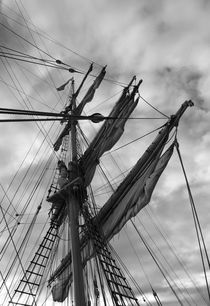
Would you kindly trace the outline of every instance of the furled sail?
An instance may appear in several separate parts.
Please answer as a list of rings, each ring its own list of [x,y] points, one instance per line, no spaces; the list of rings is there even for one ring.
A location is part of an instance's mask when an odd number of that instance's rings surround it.
[[[99,162],[100,157],[107,151],[111,149],[115,145],[122,135],[124,131],[125,124],[130,115],[138,104],[138,97],[136,100],[135,96],[139,86],[142,81],[140,81],[138,85],[135,86],[130,94],[129,90],[130,84],[124,89],[122,94],[113,109],[109,115],[112,119],[106,120],[88,148],[85,152],[83,156],[80,161],[80,165],[84,170],[84,180],[85,186],[88,186],[91,182],[95,172],[96,167]]]
[[[106,67],[107,66],[103,67],[100,73],[94,81],[93,83],[88,90],[86,94],[80,103],[77,107],[76,110],[76,114],[79,115],[81,114],[84,108],[87,103],[91,102],[95,94],[96,89],[99,87],[102,81],[103,80],[106,73]]]
[[[145,167],[135,167],[136,173],[131,179],[132,183],[127,183],[126,180],[120,185],[118,189],[108,201],[102,208],[96,218],[96,221],[102,230],[104,236],[108,241],[121,230],[128,220],[137,215],[138,212],[149,203],[154,189],[160,176],[165,168],[173,152],[173,144],[160,158],[161,150],[155,154],[154,159]],[[128,177],[127,177],[129,182],[129,175]]]
[[[92,84],[88,90],[86,94],[80,103],[76,108],[75,112],[75,116],[76,115],[80,116],[84,108],[87,103],[91,102],[95,94],[96,89],[99,87],[106,73],[105,67],[103,67],[101,71]],[[71,122],[69,121],[66,125],[61,133],[58,138],[54,145],[54,150],[57,151],[58,151],[62,143],[62,141],[63,137],[67,135],[69,133],[71,126]],[[87,75],[92,71],[92,64],[89,69],[82,82],[86,79]],[[76,93],[76,95],[72,98],[76,99],[76,97],[81,86],[80,86]]]

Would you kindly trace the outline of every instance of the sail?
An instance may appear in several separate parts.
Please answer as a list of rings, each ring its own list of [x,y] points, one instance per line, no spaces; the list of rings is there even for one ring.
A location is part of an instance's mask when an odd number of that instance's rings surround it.
[[[128,87],[126,87],[123,92],[113,109],[109,115],[110,119],[106,120],[81,159],[80,164],[83,169],[85,174],[84,177],[85,186],[88,186],[91,182],[93,177],[100,158],[104,153],[104,152],[108,151],[115,145],[122,135],[124,131],[125,124],[130,115],[138,104],[138,99],[139,98],[135,99],[135,95],[138,87],[134,87],[133,91],[129,94]]]
[[[168,150],[159,158],[159,154],[162,152],[158,152],[146,169],[137,169],[135,176],[132,180],[132,184],[124,182],[120,185],[118,189],[114,194],[102,208],[99,213],[96,219],[97,224],[101,227],[104,236],[108,241],[121,230],[128,220],[137,215],[139,211],[149,203],[154,189],[156,185],[158,180],[168,163],[173,152],[173,143]]]
[[[93,83],[88,90],[86,94],[80,103],[77,107],[76,110],[76,114],[79,115],[81,114],[83,110],[85,105],[90,102],[91,102],[95,94],[96,89],[99,87],[106,73],[106,67],[107,66],[103,67],[101,71],[94,81]]]
[[[139,161],[127,177],[127,180],[123,181],[117,190],[104,206],[101,209],[93,221],[98,227],[106,241],[108,241],[121,230],[128,220],[137,215],[139,211],[149,203],[155,187],[162,173],[166,167],[172,155],[173,151],[174,143],[161,155],[168,137],[165,137],[164,141],[158,146],[158,151],[157,149],[143,168]],[[53,286],[52,293],[54,301],[63,301],[68,291],[67,287],[71,286],[71,272],[70,268],[71,258],[68,254],[68,257],[64,259],[63,264],[65,264],[69,273],[61,274],[57,283]],[[82,238],[81,245],[81,252],[83,260],[83,266],[94,254],[93,240]]]
[[[103,67],[101,71],[94,81],[92,85],[91,85],[86,94],[80,103],[76,108],[75,111],[75,115],[81,115],[82,112],[86,104],[90,102],[93,98],[95,94],[96,89],[99,87],[104,77],[106,72],[105,68],[107,66]],[[53,147],[55,151],[58,151],[62,143],[62,140],[64,136],[68,135],[69,132],[71,128],[71,122],[69,121],[66,125],[63,130],[60,134]],[[87,75],[92,71],[92,65],[91,65],[84,79],[86,79]],[[82,87],[80,86],[81,87],[77,90],[76,94],[75,99],[78,94],[78,90]]]

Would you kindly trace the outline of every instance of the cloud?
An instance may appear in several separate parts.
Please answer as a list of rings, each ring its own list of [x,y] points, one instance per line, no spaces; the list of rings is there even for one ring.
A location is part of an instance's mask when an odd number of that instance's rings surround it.
[[[209,25],[209,1],[179,0],[174,2],[153,0],[149,1],[106,0],[98,1],[39,1],[33,2],[25,1],[24,4],[34,24],[50,35],[68,47],[64,48],[52,39],[40,38],[22,7],[38,46],[45,50],[55,57],[84,70],[89,66],[89,61],[77,55],[78,53],[102,65],[107,64],[108,78],[128,82],[133,74],[145,80],[140,89],[143,97],[168,114],[174,113],[185,99],[195,101],[197,107],[187,110],[180,122],[179,139],[184,161],[189,172],[190,180],[195,196],[202,225],[207,229],[209,223],[207,218],[209,191],[208,193],[209,180],[208,153],[210,148],[209,127],[209,105],[208,101],[210,96],[209,43],[208,31]],[[197,248],[190,218],[190,208],[183,203],[187,201],[187,195],[184,191],[184,182],[178,173],[181,167],[178,162],[174,157],[169,164],[167,172],[159,183],[150,206],[154,217],[159,220],[171,240],[178,248],[184,262],[197,277],[199,269]],[[10,61],[26,93],[53,107],[57,102],[57,91],[54,95],[55,85],[60,85],[69,77],[69,73],[40,69],[28,64],[21,68]],[[2,178],[9,179],[4,175],[11,167],[16,167],[34,131],[33,127],[21,125],[21,127],[7,130],[7,136],[1,134],[1,143],[8,143],[1,150],[3,156],[1,160]],[[138,251],[148,273],[154,281],[155,287],[167,305],[174,305],[170,294],[166,292],[162,278],[152,264],[147,251],[139,246]],[[99,110],[104,114],[108,112],[108,107],[115,103],[113,99],[96,106],[118,90],[112,83],[105,83],[97,93],[95,102],[87,107],[86,112]],[[134,163],[146,145],[134,142],[133,146],[114,152],[115,157],[121,156],[120,167],[124,169]],[[129,122],[121,144],[142,135],[158,123],[138,121],[134,123]],[[147,284],[132,255],[124,236],[119,235],[119,252],[127,258],[132,270],[141,283]],[[0,33],[4,43],[31,54],[40,54],[33,47],[16,38],[12,33],[0,28]],[[14,14],[15,21],[1,15],[1,22],[32,42],[32,38],[26,27],[21,27],[17,22],[23,23],[22,19]],[[160,238],[150,220],[146,226],[165,254],[171,258],[167,247]],[[17,98],[8,93],[1,94],[5,103],[16,102]],[[135,114],[149,114],[148,110],[140,102]],[[106,167],[112,179],[115,175],[114,162]],[[92,133],[85,122],[84,126],[85,132],[92,137]],[[0,10],[9,15],[9,11],[3,4]],[[180,267],[172,258],[171,260],[178,271]],[[45,107],[31,101],[33,107]],[[137,237],[132,237],[136,247],[138,241]],[[145,223],[145,212],[140,216]],[[205,231],[205,238],[209,241],[209,235]],[[94,72],[100,69],[96,64]],[[183,237],[187,232],[188,240]],[[17,8],[13,3],[13,7],[18,12]],[[188,282],[183,277],[183,283]],[[103,162],[109,159],[104,157]],[[73,49],[74,53],[67,49]]]

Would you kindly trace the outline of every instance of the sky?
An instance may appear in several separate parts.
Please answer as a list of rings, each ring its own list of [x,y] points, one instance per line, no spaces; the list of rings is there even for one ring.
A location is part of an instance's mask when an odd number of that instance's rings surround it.
[[[140,90],[141,96],[158,109],[169,116],[175,113],[182,103],[191,98],[195,106],[187,110],[180,122],[178,134],[180,149],[205,239],[208,253],[210,240],[209,229],[209,201],[210,166],[209,162],[210,140],[210,101],[210,61],[209,57],[210,45],[210,2],[206,0],[179,0],[175,1],[161,0],[93,0],[62,1],[48,0],[43,1],[21,0],[1,0],[0,5],[0,29],[1,45],[32,55],[49,59],[48,54],[82,71],[87,70],[91,62],[94,62],[94,74],[98,73],[103,65],[107,65],[107,79],[127,84],[134,75],[143,80]],[[157,221],[175,247],[178,254],[198,286],[202,288],[206,299],[207,294],[204,288],[204,278],[201,271],[199,253],[186,186],[178,157],[176,152],[159,182],[150,206],[140,214],[138,225],[148,238],[143,226],[147,227],[159,247],[169,259],[175,272],[179,273],[180,267],[169,254],[168,247],[158,233],[153,223],[148,220],[150,215]],[[1,107],[23,108],[30,103],[36,110],[61,111],[65,101],[65,94],[56,92],[56,87],[60,86],[71,76],[68,72],[40,67],[25,63],[18,64],[10,59],[0,61]],[[34,123],[8,123],[5,128],[1,122],[0,138],[1,170],[0,179],[5,191],[33,140],[33,147],[24,163],[24,170],[20,176],[24,174],[42,140],[42,134]],[[177,305],[177,301],[172,297],[158,271],[153,266],[146,250],[139,246],[137,252],[141,258],[144,269],[154,282],[156,289],[165,305]],[[107,99],[119,93],[122,87],[109,80],[103,84],[97,97],[86,109],[87,113],[98,112],[107,115],[116,98]],[[133,144],[113,153],[123,171],[132,166],[148,144],[148,139]],[[119,146],[124,144],[163,124],[162,120],[137,121],[128,123],[126,133],[119,142]],[[126,235],[122,233],[113,243],[139,281],[143,282],[142,273],[135,269],[139,261],[130,255],[130,247]],[[141,101],[133,114],[137,117],[161,116]],[[192,284],[183,274],[178,275],[199,305],[199,296]],[[114,180],[115,172],[113,163],[108,163],[106,171]],[[131,224],[127,224],[126,230],[132,237],[136,246],[138,238],[132,232]],[[95,130],[84,125],[88,137],[93,137]],[[24,40],[8,31],[8,27],[19,34]],[[45,54],[34,47],[34,43],[47,53]],[[57,129],[52,129],[50,136],[55,137]],[[148,283],[143,288],[149,295]],[[15,189],[8,195],[12,198]],[[108,158],[104,157],[102,161],[106,163]],[[18,185],[17,180],[14,185]]]

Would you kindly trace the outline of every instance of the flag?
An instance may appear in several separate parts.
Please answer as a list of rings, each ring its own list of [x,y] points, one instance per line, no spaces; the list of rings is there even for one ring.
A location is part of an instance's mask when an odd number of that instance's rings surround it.
[[[57,91],[61,91],[65,89],[65,87],[72,79],[71,77],[68,81],[59,87],[58,86]]]

